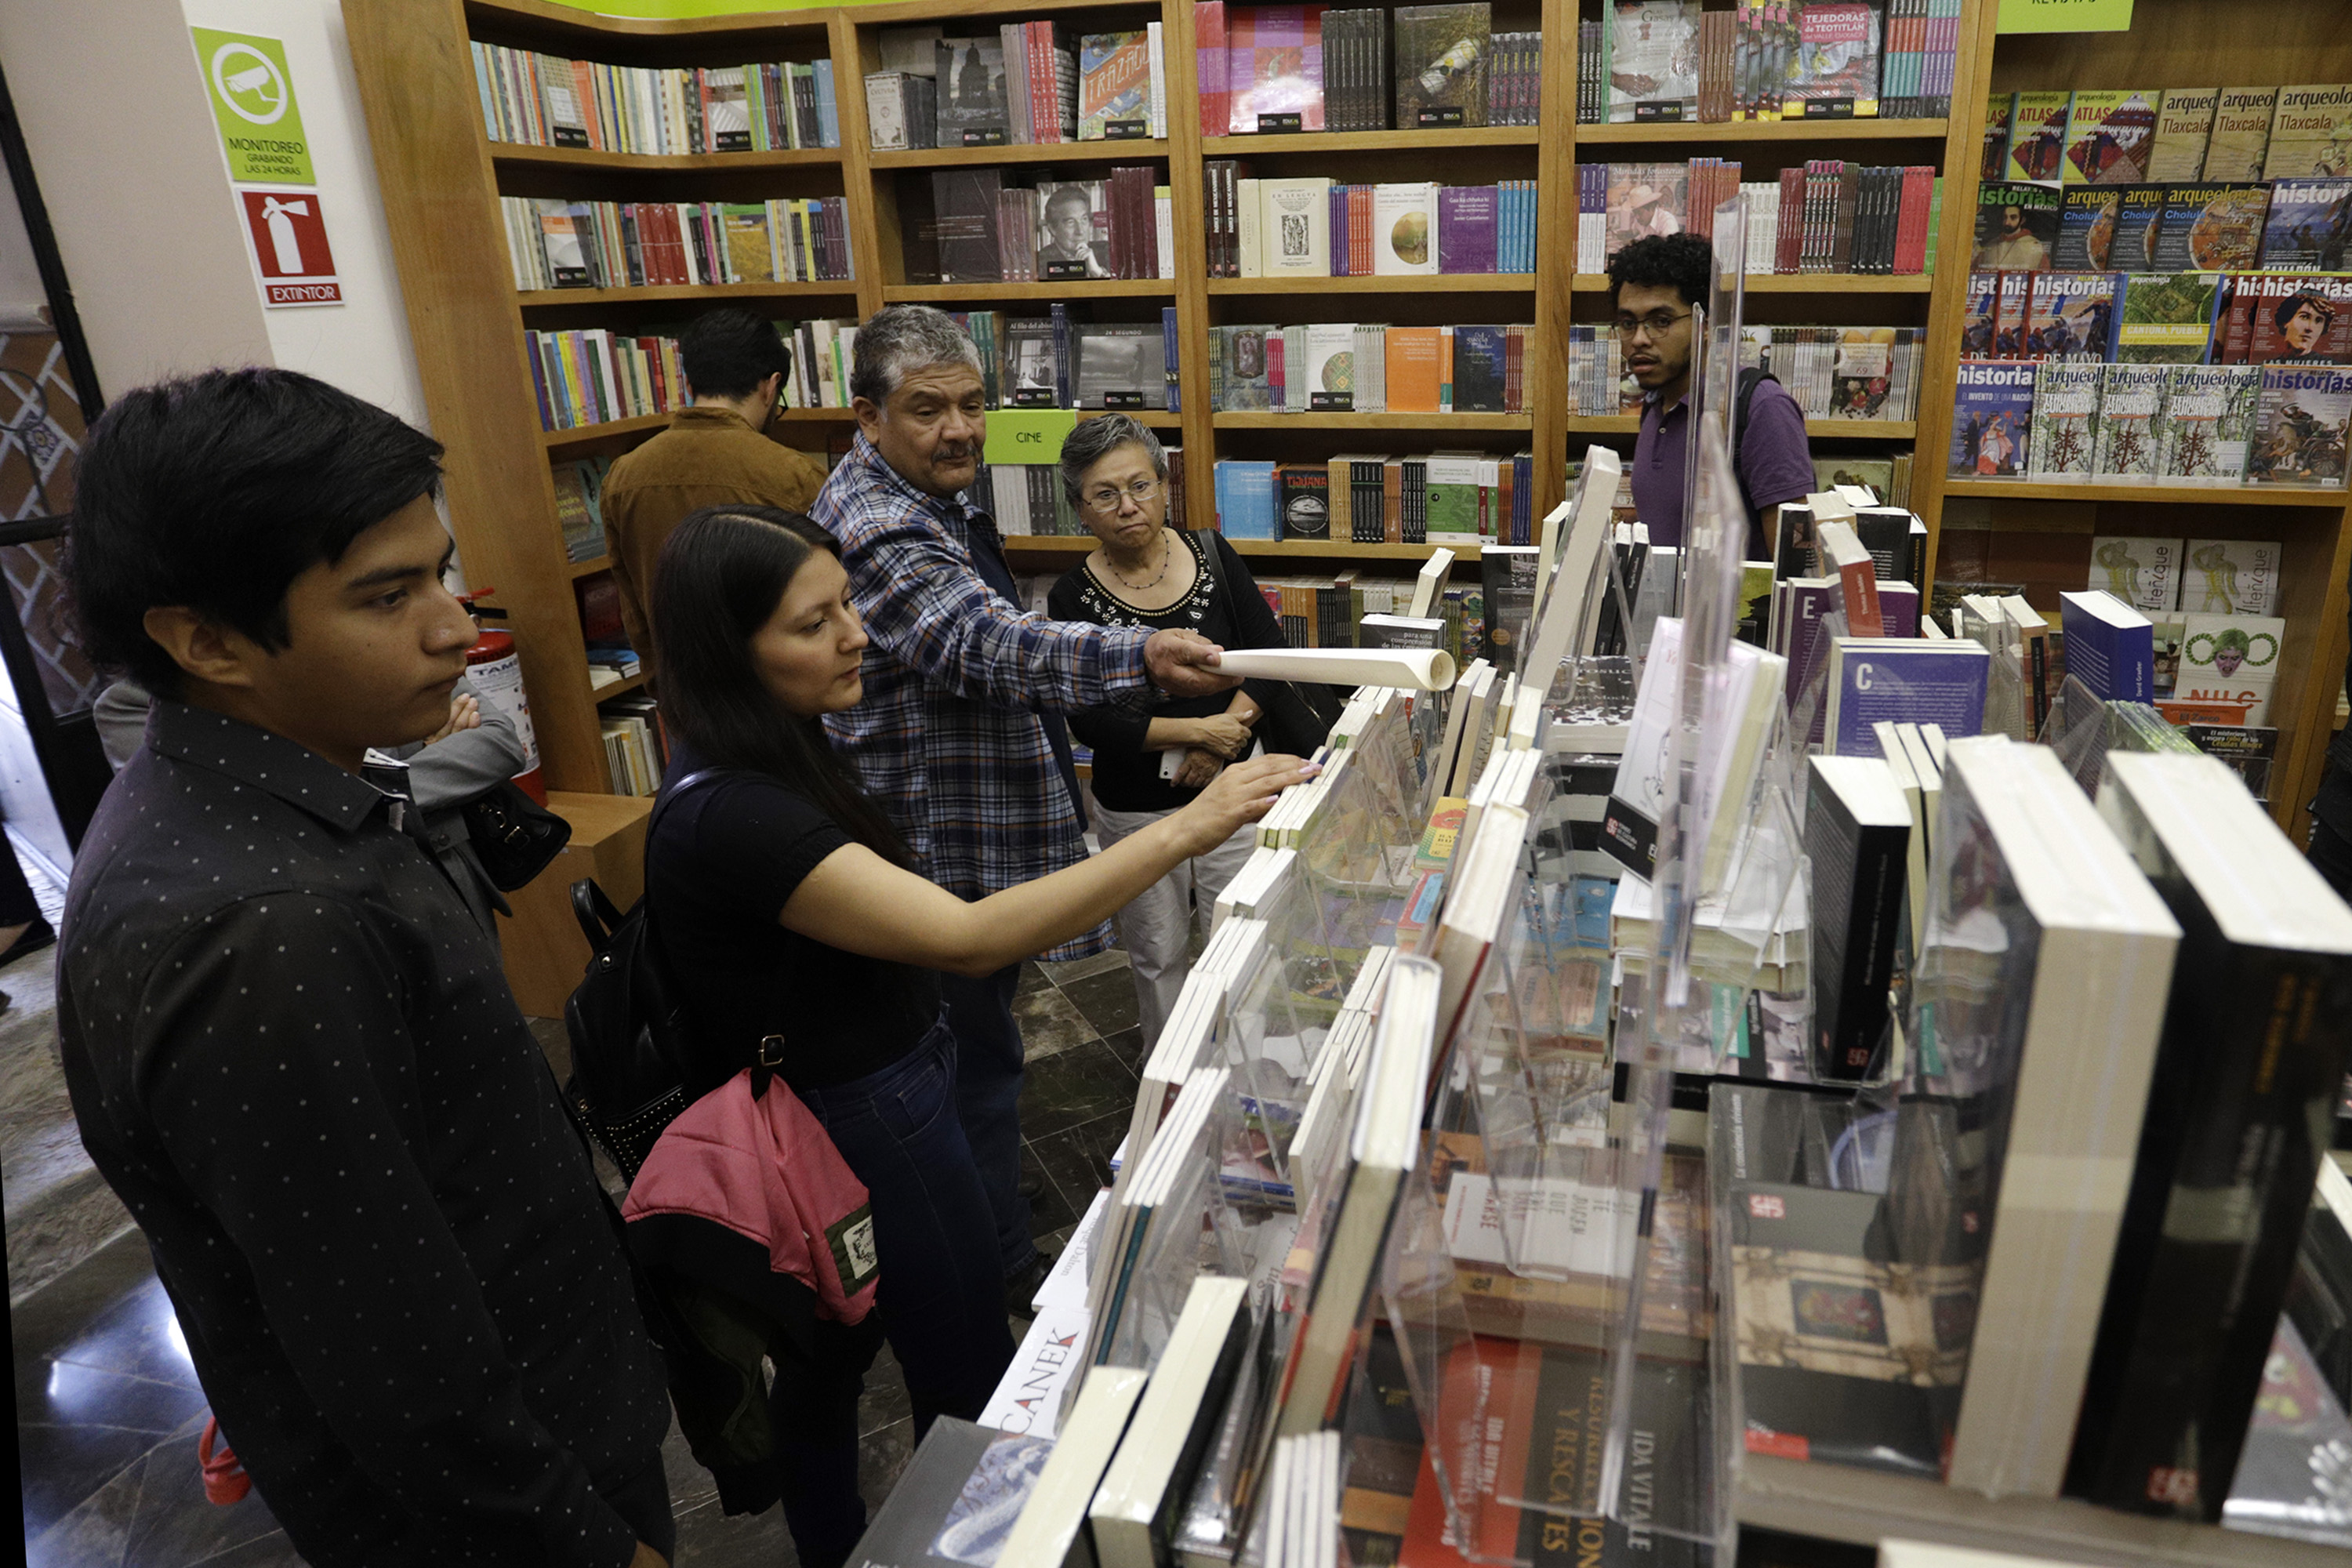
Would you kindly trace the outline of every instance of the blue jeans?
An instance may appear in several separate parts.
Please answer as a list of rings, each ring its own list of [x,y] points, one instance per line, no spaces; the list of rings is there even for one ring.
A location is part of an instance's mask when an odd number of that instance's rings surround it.
[[[1031,1235],[1031,1205],[1019,1192],[1021,1140],[1018,1115],[1026,1050],[1011,1007],[1021,973],[1017,963],[978,980],[944,973],[940,977],[947,1023],[955,1038],[958,1111],[992,1215],[1002,1275],[1008,1279],[1031,1264],[1038,1255]]]
[[[989,1203],[957,1110],[956,1043],[942,1019],[915,1049],[886,1068],[845,1084],[799,1092],[869,1195],[880,1271],[876,1307],[909,1391],[917,1443],[940,1414],[976,1420],[1013,1356]],[[857,1489],[857,1404],[865,1370],[862,1358],[833,1359],[802,1384],[792,1410],[776,1410],[784,1513],[803,1563],[813,1567],[845,1560],[863,1531],[866,1512]]]

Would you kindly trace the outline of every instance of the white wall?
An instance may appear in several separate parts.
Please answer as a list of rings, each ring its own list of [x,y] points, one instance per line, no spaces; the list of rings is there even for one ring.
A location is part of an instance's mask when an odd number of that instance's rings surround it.
[[[24,228],[12,184],[0,177],[0,331],[33,325],[44,320],[45,295],[31,245]]]
[[[264,311],[274,363],[320,377],[429,429],[369,142],[338,0],[181,0],[187,25],[277,37],[284,43],[346,304]],[[182,27],[192,81],[198,68],[194,46]]]
[[[109,396],[164,375],[214,365],[267,363],[320,376],[422,426],[427,422],[338,0],[0,0],[0,53],[102,384]],[[193,25],[280,38],[284,42],[346,304],[264,310],[189,29]],[[0,309],[5,309],[11,279],[5,240],[0,240]]]
[[[108,397],[163,376],[213,365],[269,363],[274,355],[241,231],[230,204],[215,125],[204,96],[180,0],[0,0],[0,57],[100,380]]]

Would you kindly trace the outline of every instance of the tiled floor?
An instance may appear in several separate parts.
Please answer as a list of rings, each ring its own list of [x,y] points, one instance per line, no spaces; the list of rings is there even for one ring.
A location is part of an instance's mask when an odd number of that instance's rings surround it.
[[[134,1232],[111,1242],[14,1307],[14,1332],[26,1563],[33,1568],[271,1568],[299,1562],[257,1495],[224,1509],[204,1501],[194,1455],[206,1408],[142,1242]],[[1070,964],[1025,966],[1017,1003],[1031,1065],[1022,1103],[1026,1167],[1045,1179],[1032,1224],[1041,1246],[1055,1251],[1087,1205],[1128,1122],[1141,1051],[1134,994],[1122,953]],[[721,1515],[712,1484],[674,1428],[664,1453],[679,1525],[680,1568],[795,1568],[796,1561],[779,1511],[746,1518]],[[887,1348],[869,1381],[862,1413],[861,1489],[871,1508],[887,1494],[910,1454],[911,1428],[905,1391]]]

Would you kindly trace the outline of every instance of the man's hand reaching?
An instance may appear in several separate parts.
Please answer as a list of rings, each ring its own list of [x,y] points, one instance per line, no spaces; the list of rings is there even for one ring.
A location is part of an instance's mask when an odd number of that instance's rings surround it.
[[[1173,697],[1198,697],[1231,689],[1241,684],[1240,678],[1221,674],[1215,667],[1223,650],[1219,646],[1194,632],[1170,627],[1152,634],[1144,647],[1148,677],[1157,689]]]

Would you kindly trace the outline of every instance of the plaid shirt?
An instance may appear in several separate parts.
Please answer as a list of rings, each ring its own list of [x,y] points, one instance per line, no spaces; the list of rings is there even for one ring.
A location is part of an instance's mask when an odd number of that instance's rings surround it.
[[[861,434],[825,483],[809,514],[841,542],[853,597],[872,640],[863,658],[863,701],[825,720],[829,734],[940,885],[967,900],[982,898],[1084,859],[1083,826],[1058,771],[1038,710],[1080,710],[1145,695],[1144,631],[1050,620],[1020,609],[989,586],[974,565],[975,551],[999,549],[993,521],[977,508],[937,499],[907,483]],[[1100,952],[1109,941],[1108,925],[1043,956],[1063,960]]]

